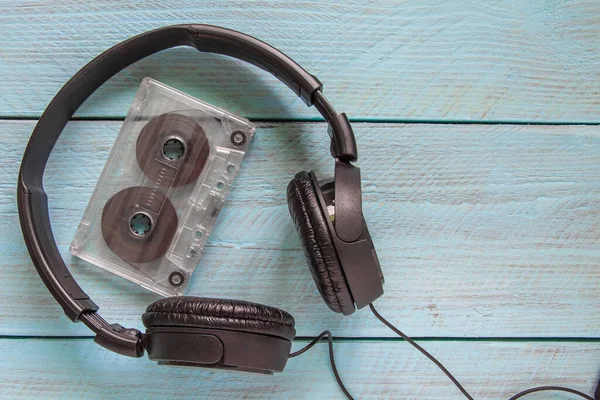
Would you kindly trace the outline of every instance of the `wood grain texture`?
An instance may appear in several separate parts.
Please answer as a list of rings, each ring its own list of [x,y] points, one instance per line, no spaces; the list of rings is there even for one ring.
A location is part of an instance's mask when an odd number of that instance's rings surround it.
[[[597,337],[600,324],[600,211],[600,126],[514,126],[508,125],[356,124],[356,130],[362,156],[364,209],[386,277],[385,296],[376,303],[382,313],[412,335],[442,337]],[[332,314],[322,302],[310,277],[285,201],[285,186],[298,170],[313,168],[321,178],[332,172],[332,162],[326,151],[326,129],[323,123],[261,124],[191,282],[188,294],[244,299],[279,306],[297,317],[298,335],[313,335],[330,328],[337,336],[380,337],[393,335],[365,310],[350,318]],[[50,198],[51,215],[58,244],[79,282],[99,304],[107,320],[140,327],[140,314],[156,296],[123,279],[71,257],[67,249],[121,124],[117,122],[81,122],[70,123],[51,157],[44,182]],[[34,122],[0,122],[6,157],[0,175],[0,261],[0,335],[90,335],[84,326],[69,323],[33,269],[19,231],[14,191],[20,157]]]
[[[144,2],[98,1],[0,1],[0,77],[0,117],[37,117],[68,78],[95,56],[112,45],[144,31],[170,24],[195,22],[220,25],[243,31],[269,42],[295,59],[324,83],[327,94],[337,107],[352,117],[364,120],[459,120],[600,122],[600,3],[594,0],[564,1],[477,1],[473,0],[412,2],[403,0],[367,1],[227,1],[204,2],[173,0]],[[252,118],[298,119],[315,118],[316,114],[273,78],[255,68],[221,56],[197,54],[193,49],[175,49],[136,64],[105,85],[79,112],[79,116],[123,117],[143,76],[151,76],[210,102]]]
[[[290,360],[284,372],[273,376],[177,367],[159,367],[146,359],[132,359],[117,355],[97,346],[90,340],[70,340],[0,339],[0,347],[5,363],[11,367],[0,370],[0,397],[5,398],[85,399],[92,398],[138,398],[299,399],[344,399],[336,384],[328,364],[327,345],[321,344],[301,357]],[[546,384],[562,384],[592,394],[599,375],[600,343],[528,343],[450,342],[422,342],[427,349],[439,356],[476,399],[505,399],[525,388]],[[405,342],[335,342],[335,354],[340,374],[356,399],[463,399],[462,395],[437,368]],[[568,394],[529,396],[529,400],[549,399],[564,400],[576,398]],[[293,345],[299,348],[304,342]]]

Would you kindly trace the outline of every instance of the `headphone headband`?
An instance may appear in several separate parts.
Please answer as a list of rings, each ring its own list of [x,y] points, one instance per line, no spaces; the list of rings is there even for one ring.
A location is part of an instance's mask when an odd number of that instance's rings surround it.
[[[17,195],[20,222],[27,247],[34,264],[48,289],[72,321],[82,321],[97,334],[95,341],[104,346],[121,354],[137,357],[144,355],[139,330],[126,329],[117,324],[109,324],[97,314],[98,307],[75,281],[61,257],[50,224],[47,196],[43,188],[43,173],[50,154],[63,129],[78,108],[94,91],[115,74],[137,61],[162,50],[178,46],[190,46],[200,51],[223,54],[246,61],[271,73],[290,88],[309,106],[314,105],[329,124],[332,156],[343,163],[357,161],[357,149],[353,131],[345,114],[336,112],[321,92],[322,84],[286,55],[260,40],[233,30],[207,25],[175,25],[143,33],[114,46],[92,60],[71,78],[56,95],[40,118],[27,145],[20,168]],[[362,217],[355,214],[347,219]]]

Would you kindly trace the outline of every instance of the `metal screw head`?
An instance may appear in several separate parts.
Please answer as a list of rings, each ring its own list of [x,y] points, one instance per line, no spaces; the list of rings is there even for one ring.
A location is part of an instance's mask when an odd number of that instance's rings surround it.
[[[172,286],[177,287],[181,286],[184,283],[185,279],[184,275],[180,272],[177,271],[173,272],[169,275],[169,282]]]
[[[234,145],[239,147],[243,146],[246,142],[247,138],[246,134],[241,131],[236,131],[232,133],[231,137],[231,141]]]

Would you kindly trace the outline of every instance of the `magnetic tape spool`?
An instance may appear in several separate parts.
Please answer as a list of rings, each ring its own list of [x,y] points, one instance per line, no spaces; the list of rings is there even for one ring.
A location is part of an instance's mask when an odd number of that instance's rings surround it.
[[[103,209],[101,220],[101,229],[104,240],[112,252],[125,261],[132,263],[145,263],[153,261],[164,255],[168,249],[176,232],[178,221],[176,211],[167,197],[158,190],[146,187],[131,187],[118,192],[109,199]]]
[[[200,175],[209,157],[210,149],[207,136],[203,129],[194,119],[178,113],[165,113],[149,121],[141,131],[138,137],[135,150],[138,163],[146,176],[158,185],[165,187],[186,185],[196,180]]]

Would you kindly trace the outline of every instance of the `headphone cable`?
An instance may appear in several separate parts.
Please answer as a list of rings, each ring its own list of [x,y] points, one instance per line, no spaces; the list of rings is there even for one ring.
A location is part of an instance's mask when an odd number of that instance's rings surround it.
[[[450,379],[465,396],[468,400],[474,400],[472,396],[467,392],[453,375],[434,357],[423,348],[402,332],[386,320],[380,315],[372,304],[368,304],[373,314],[384,324],[427,357],[439,367]],[[323,332],[314,339],[307,345],[299,350],[290,354],[288,358],[292,358],[301,355],[310,349],[326,336],[328,341],[329,349],[329,355],[331,367],[335,377],[336,381],[341,389],[349,400],[354,400],[344,385],[337,370],[334,358],[332,334],[328,330]]]
[[[370,309],[374,316],[390,329],[432,361],[441,371],[443,371],[468,400],[475,400],[459,382],[444,366],[444,365],[417,343],[381,316],[375,308],[373,304],[369,304]],[[343,383],[336,367],[334,356],[332,335],[330,331],[326,330],[319,335],[304,347],[297,351],[290,354],[288,358],[292,358],[301,355],[310,349],[326,336],[328,341],[330,364],[338,385],[345,395],[348,400],[354,400]],[[595,400],[594,398],[574,389],[558,386],[541,386],[522,391],[511,397],[509,400],[516,400],[531,393],[545,391],[561,391],[571,393],[579,396],[587,400]],[[600,383],[596,392],[600,393]],[[600,400],[600,397],[597,393],[596,400]]]
[[[314,339],[307,345],[299,350],[290,354],[288,358],[292,358],[302,354],[310,349],[326,336],[328,341],[330,363],[331,367],[338,385],[345,395],[348,400],[354,400],[344,385],[340,377],[336,367],[334,356],[332,335],[330,331],[326,330],[319,335]]]
[[[418,344],[416,342],[394,326],[379,314],[372,303],[369,305],[370,309],[374,316],[403,339],[410,344],[428,358],[441,370],[442,370],[455,385],[464,395],[468,400],[474,400],[472,396],[468,393],[454,376],[445,368],[443,364]]]
[[[561,391],[570,393],[575,394],[585,399],[590,400],[594,400],[594,398],[576,390],[564,387],[558,386],[541,386],[522,391],[510,398],[509,400],[515,400],[531,393],[545,391]]]
[[[473,398],[463,387],[458,381],[443,365],[443,364],[410,338],[386,320],[378,313],[373,304],[368,304],[375,317],[379,319],[384,324],[427,357],[446,374],[467,399],[473,400]],[[508,400],[515,400],[531,393],[545,391],[561,391],[571,393],[579,396],[587,400],[595,400],[594,398],[579,391],[561,386],[541,386],[525,390],[514,395]],[[600,383],[598,389],[600,392]],[[600,400],[596,394],[597,400]]]

